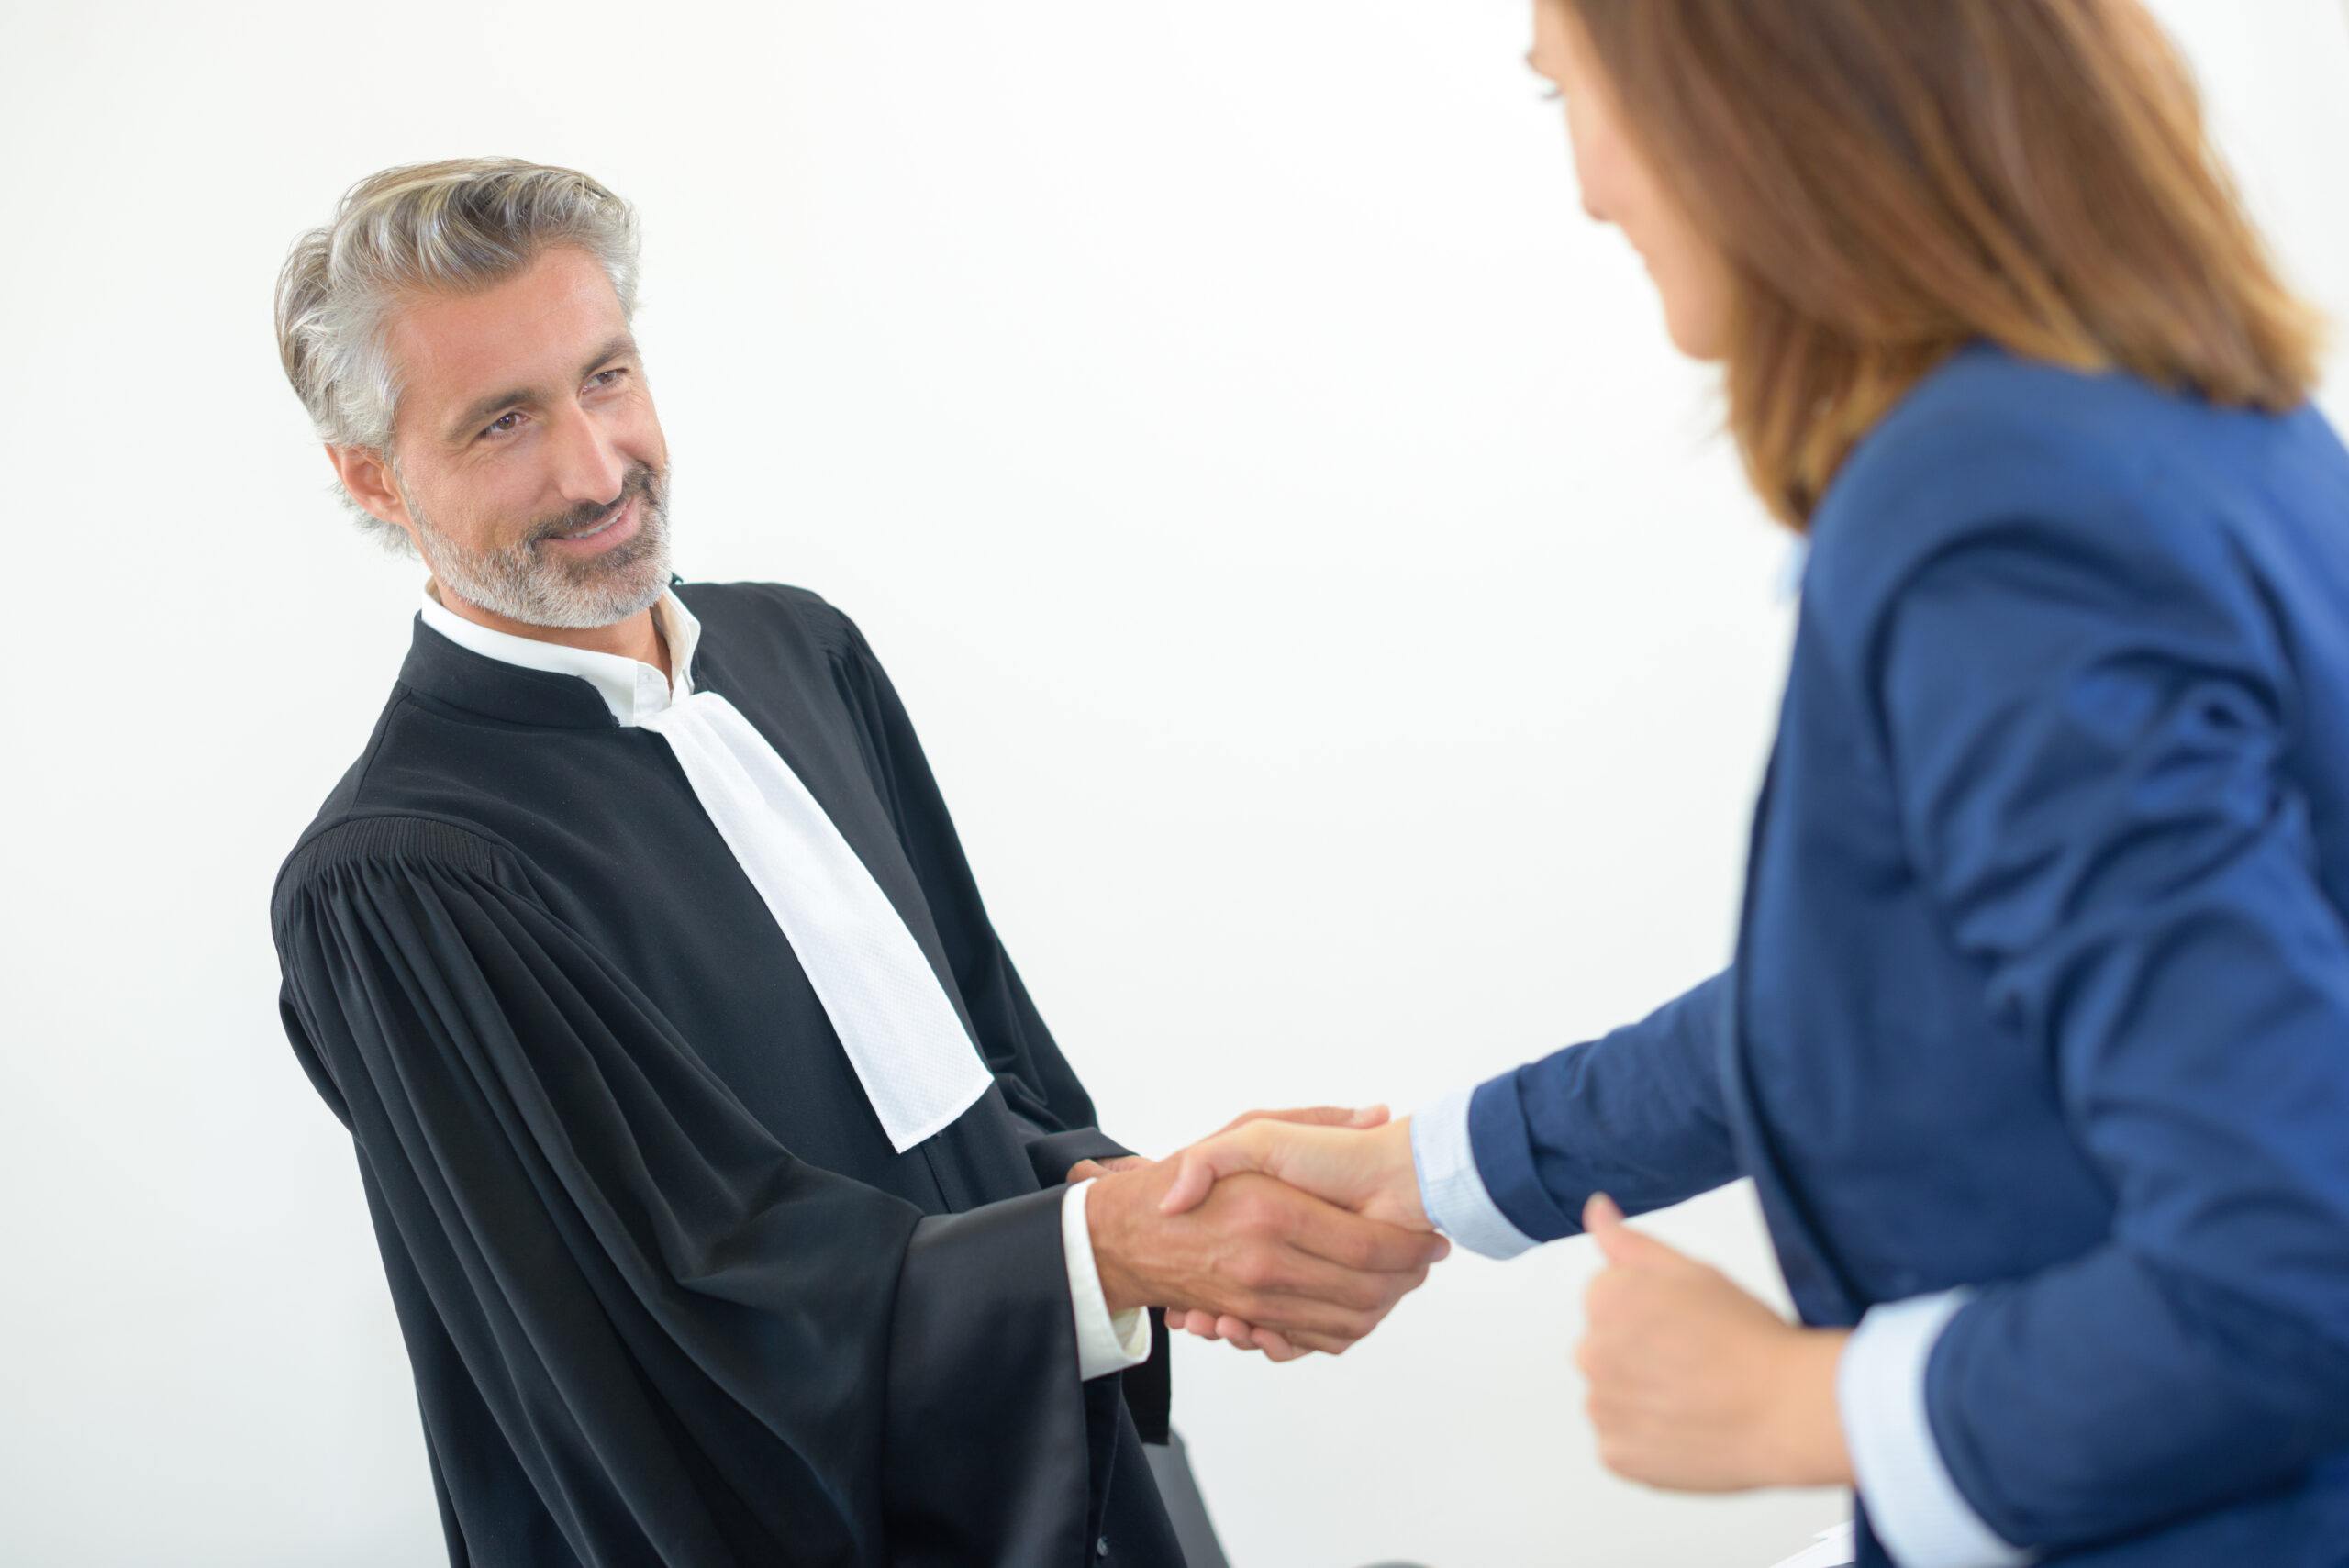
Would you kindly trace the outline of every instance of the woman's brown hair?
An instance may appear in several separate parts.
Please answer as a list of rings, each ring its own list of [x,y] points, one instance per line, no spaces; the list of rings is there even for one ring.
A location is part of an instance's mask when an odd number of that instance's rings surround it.
[[[1731,260],[1739,283],[1727,368],[1729,421],[1755,486],[1780,518],[1801,528],[1853,445],[1927,372],[1965,342],[1987,339],[2018,355],[2087,371],[2123,370],[2216,403],[2280,411],[2300,405],[2316,382],[2319,317],[2285,286],[2205,135],[2196,87],[2158,27],[2135,0],[1540,0],[1566,6],[1582,25],[1632,131],[1664,183]]]

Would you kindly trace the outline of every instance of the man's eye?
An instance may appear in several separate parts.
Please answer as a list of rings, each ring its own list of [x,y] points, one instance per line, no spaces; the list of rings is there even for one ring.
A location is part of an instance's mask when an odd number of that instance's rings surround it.
[[[608,386],[614,384],[626,374],[624,370],[615,368],[599,372],[591,377],[591,385]]]
[[[505,434],[509,433],[518,427],[523,416],[518,411],[504,415],[485,428],[484,433]]]

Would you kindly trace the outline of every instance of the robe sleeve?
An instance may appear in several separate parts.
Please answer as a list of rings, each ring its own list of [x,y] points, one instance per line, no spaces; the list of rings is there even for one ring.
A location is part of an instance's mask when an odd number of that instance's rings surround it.
[[[1041,1184],[1061,1184],[1073,1162],[1130,1152],[1099,1132],[1092,1101],[1052,1039],[988,917],[943,798],[904,706],[860,630],[835,608],[815,601],[830,622],[828,639],[838,649],[835,666],[842,695],[856,717],[872,774],[925,894],[978,1042],[1028,1140],[1028,1154]]]
[[[1968,1503],[2005,1540],[2038,1550],[2078,1547],[2282,1487],[2349,1440],[2349,931],[2320,881],[2310,803],[2294,782],[2296,680],[2266,606],[2236,562],[2185,555],[2132,506],[2116,515],[2007,521],[1942,550],[1890,606],[1876,674],[1912,858],[1954,941],[1978,966],[1991,1013],[2041,1050],[2075,1138],[2106,1181],[2115,1207],[2108,1241],[2027,1277],[1988,1283],[1942,1334],[1927,1372],[1927,1411],[1940,1452]]]
[[[412,1353],[451,1529],[491,1540],[557,1533],[582,1562],[947,1564],[1076,1562],[1085,1543],[1089,1438],[1064,1278],[1057,1190],[941,1218],[800,1161],[775,1143],[629,983],[550,912],[512,852],[469,831],[421,817],[352,820],[313,838],[286,864],[273,908],[288,1028],[304,1064],[353,1134]],[[436,1397],[433,1362],[459,1375]],[[529,1505],[545,1516],[528,1529],[513,1514]]]

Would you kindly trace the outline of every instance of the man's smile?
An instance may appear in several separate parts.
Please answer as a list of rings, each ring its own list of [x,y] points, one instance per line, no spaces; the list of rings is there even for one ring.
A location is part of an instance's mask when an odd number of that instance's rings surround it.
[[[604,519],[583,531],[568,535],[551,536],[540,541],[547,547],[570,556],[589,556],[624,542],[634,536],[640,528],[643,510],[641,494],[630,494],[623,504]]]

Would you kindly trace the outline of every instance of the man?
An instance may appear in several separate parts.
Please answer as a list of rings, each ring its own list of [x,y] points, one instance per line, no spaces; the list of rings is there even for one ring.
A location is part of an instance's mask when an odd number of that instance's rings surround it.
[[[1108,1140],[993,932],[906,713],[857,628],[813,594],[762,584],[671,586],[665,443],[629,329],[637,251],[629,207],[576,172],[477,160],[389,171],[362,183],[288,260],[277,296],[280,350],[352,505],[431,569],[412,649],[372,740],[285,863],[273,905],[288,1033],[318,1089],[351,1130],[415,1373],[451,1560],[459,1564],[1182,1564],[1138,1439],[1165,1439],[1165,1365],[1145,1307],[1231,1313],[1324,1351],[1343,1351],[1419,1282],[1441,1247],[1258,1178],[1226,1184],[1192,1215],[1158,1212],[1168,1176]]]

